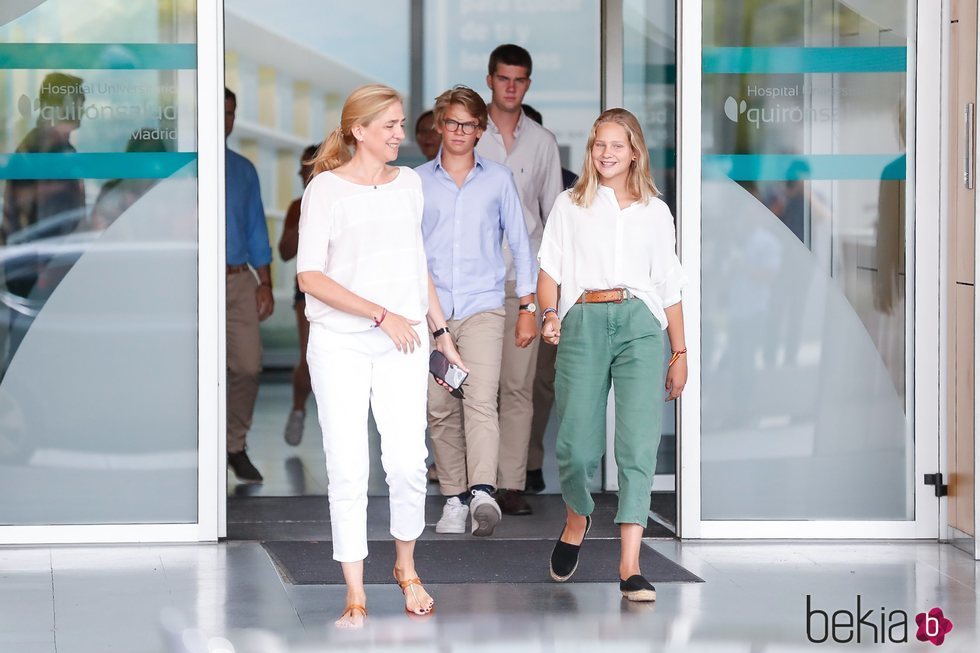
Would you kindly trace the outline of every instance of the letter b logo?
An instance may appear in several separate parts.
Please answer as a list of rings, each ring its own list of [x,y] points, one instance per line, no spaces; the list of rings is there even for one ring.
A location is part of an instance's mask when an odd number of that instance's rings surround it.
[[[924,642],[928,641],[937,646],[941,645],[944,641],[946,635],[953,629],[953,625],[951,621],[945,617],[941,608],[936,607],[932,609],[927,613],[919,613],[915,618],[918,629],[916,635],[916,640]]]

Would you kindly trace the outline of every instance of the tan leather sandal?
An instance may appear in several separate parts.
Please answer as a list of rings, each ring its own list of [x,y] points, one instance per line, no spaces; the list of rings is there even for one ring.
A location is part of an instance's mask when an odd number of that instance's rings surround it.
[[[395,574],[395,579],[402,591],[404,596],[410,589],[417,605],[422,605],[415,590],[415,586],[423,587],[422,581],[417,577],[405,580],[399,580]],[[435,609],[434,599],[433,602],[429,608],[419,612],[411,610],[406,606],[404,611],[410,615],[424,616],[433,613]]]
[[[352,603],[347,605],[342,613],[338,619],[338,621],[348,615],[352,617],[357,613],[360,613],[362,617],[366,619],[368,614],[365,606],[356,603]]]

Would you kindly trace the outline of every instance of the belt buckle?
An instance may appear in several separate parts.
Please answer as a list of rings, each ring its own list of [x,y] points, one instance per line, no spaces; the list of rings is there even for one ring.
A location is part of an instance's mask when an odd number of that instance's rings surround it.
[[[623,289],[617,289],[619,293],[619,298],[615,300],[614,299],[614,303],[621,304],[626,298],[625,294],[627,290]]]

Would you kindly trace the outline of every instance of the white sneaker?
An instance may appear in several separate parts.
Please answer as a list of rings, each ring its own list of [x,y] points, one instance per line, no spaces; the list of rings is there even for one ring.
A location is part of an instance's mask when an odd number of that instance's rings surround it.
[[[446,534],[461,534],[465,533],[466,527],[466,523],[469,512],[469,507],[461,502],[458,497],[451,497],[447,501],[443,509],[442,517],[437,523],[435,529],[437,533]]]
[[[488,493],[482,490],[471,490],[472,497],[470,501],[470,512],[472,516],[472,534],[476,536],[487,536],[492,534],[502,515],[500,508],[495,499]]]
[[[305,419],[305,412],[301,410],[292,410],[288,417],[284,432],[284,438],[287,444],[294,446],[299,445],[302,439]]]

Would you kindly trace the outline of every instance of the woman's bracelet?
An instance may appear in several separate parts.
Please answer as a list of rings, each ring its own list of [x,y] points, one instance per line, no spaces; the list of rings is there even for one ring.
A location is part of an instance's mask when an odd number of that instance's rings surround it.
[[[685,347],[684,349],[673,351],[669,362],[668,367],[672,366],[681,356],[687,353],[687,349]]]
[[[382,307],[381,315],[378,319],[374,319],[374,323],[373,328],[380,327],[382,323],[386,317],[388,313],[386,308]]]
[[[549,313],[554,313],[556,317],[558,316],[558,312],[556,308],[551,307],[543,309],[542,314],[542,319],[546,318],[547,317]]]

